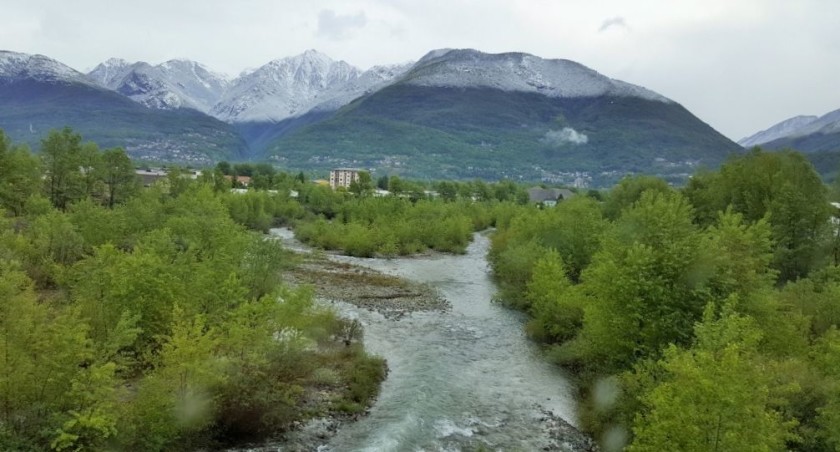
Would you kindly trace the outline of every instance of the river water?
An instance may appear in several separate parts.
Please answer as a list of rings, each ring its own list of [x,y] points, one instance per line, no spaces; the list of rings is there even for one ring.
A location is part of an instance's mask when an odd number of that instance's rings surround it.
[[[547,363],[537,347],[524,336],[524,315],[491,302],[495,289],[486,259],[489,239],[478,233],[464,255],[442,255],[393,259],[363,259],[338,256],[334,258],[419,282],[432,284],[452,305],[446,312],[415,312],[397,320],[386,319],[380,314],[343,303],[335,305],[343,315],[358,319],[364,324],[364,342],[367,350],[388,360],[389,374],[377,400],[366,417],[345,426],[319,451],[381,451],[536,450],[555,447],[546,426],[544,409],[576,425],[574,389],[561,370]],[[292,246],[290,231],[276,231]]]

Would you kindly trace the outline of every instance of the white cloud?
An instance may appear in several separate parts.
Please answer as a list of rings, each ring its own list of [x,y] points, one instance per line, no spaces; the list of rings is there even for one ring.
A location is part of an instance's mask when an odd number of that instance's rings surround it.
[[[588,136],[569,127],[566,127],[560,130],[549,130],[540,141],[553,146],[561,146],[567,144],[581,145],[588,143]]]
[[[606,31],[611,28],[622,28],[626,29],[628,26],[625,19],[620,16],[618,16],[604,20],[602,24],[597,31],[602,32]]]

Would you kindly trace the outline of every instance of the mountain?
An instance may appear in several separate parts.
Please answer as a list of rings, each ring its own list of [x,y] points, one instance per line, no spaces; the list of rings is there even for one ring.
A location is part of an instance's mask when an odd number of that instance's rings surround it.
[[[224,94],[211,111],[214,116],[225,121],[234,123],[255,122],[276,122],[292,117],[303,115],[317,105],[329,100],[339,88],[359,78],[363,72],[343,61],[334,61],[327,56],[314,50],[309,50],[300,55],[275,60],[249,73],[242,74]]]
[[[112,58],[94,68],[87,76],[101,86],[118,92],[147,107],[161,109],[191,108],[208,114],[227,89],[230,83],[224,76],[211,71],[201,64],[188,60],[171,60],[155,66],[144,62],[130,63],[120,59]]]
[[[305,126],[319,122],[332,116],[334,112],[360,96],[374,92],[384,87],[403,74],[411,67],[414,63],[402,63],[404,64],[376,66],[343,83],[336,84],[318,94],[315,99],[302,108],[303,113],[297,112],[290,116],[277,120],[256,120],[235,122],[234,125],[257,155],[268,146],[268,144]],[[248,112],[241,117],[249,117]],[[253,119],[260,119],[259,115]]]
[[[373,92],[389,84],[407,72],[415,63],[409,62],[400,64],[375,66],[343,84],[334,87],[321,96],[323,100],[314,106],[310,111],[317,112],[324,112],[335,111],[359,97]]]
[[[256,124],[270,125],[304,116],[311,112],[327,112],[336,110],[361,95],[381,87],[406,71],[413,63],[388,66],[376,66],[366,71],[362,71],[342,61],[335,61],[316,50],[308,50],[302,54],[272,61],[256,69],[244,72],[237,78],[229,80],[198,63],[187,60],[171,60],[156,66],[143,62],[131,63],[118,58],[112,58],[100,64],[87,74],[88,78],[100,86],[116,91],[150,108],[167,109],[192,108],[233,124],[247,124],[246,128],[254,128]]]
[[[114,90],[118,87],[121,81],[131,70],[134,64],[120,58],[110,58],[97,66],[87,74],[87,77],[100,86]]]
[[[416,63],[373,67],[366,72],[313,50],[292,57],[277,59],[230,80],[190,60],[172,60],[158,65],[114,59],[107,60],[86,75],[44,56],[0,52],[0,126],[16,140],[36,144],[48,129],[68,125],[103,146],[125,146],[133,156],[149,159],[198,163],[216,160],[268,159],[287,168],[324,170],[336,166],[357,166],[420,178],[509,178],[598,185],[608,184],[629,172],[647,172],[682,180],[700,165],[714,166],[741,147],[716,132],[674,101],[645,88],[610,78],[570,60],[546,59],[522,53],[489,54],[469,49],[435,49]]]
[[[805,153],[824,152],[840,152],[840,110],[836,110],[819,117],[813,116],[798,116],[784,121],[738,142],[746,146],[760,145],[765,148],[774,150],[788,148],[794,149]]]
[[[376,168],[417,177],[447,178],[502,177],[554,180],[585,171],[589,177],[607,179],[632,171],[689,174],[698,165],[714,166],[740,147],[708,126],[677,103],[647,89],[604,76],[580,64],[566,60],[549,60],[522,53],[487,54],[473,50],[441,50],[430,52],[407,71],[383,87],[363,95],[326,118],[299,128],[268,145],[268,157],[287,166],[321,168],[346,165]]]
[[[553,98],[575,98],[605,96],[632,97],[671,103],[667,98],[644,88],[608,78],[576,62],[559,59],[545,59],[522,53],[489,54],[470,49],[441,49],[429,53],[421,59],[406,78],[406,84],[418,86],[456,88],[486,88],[509,92],[534,93]]]
[[[749,147],[758,146],[771,141],[791,135],[797,130],[814,121],[819,118],[816,116],[810,116],[800,115],[786,120],[774,125],[768,129],[760,131],[753,135],[741,139],[737,143],[745,147]]]
[[[46,83],[57,83],[87,85],[92,84],[84,75],[73,69],[43,55],[35,55],[6,51],[0,51],[0,83],[7,84],[15,80],[24,79]]]
[[[246,144],[231,126],[194,110],[158,110],[145,107],[116,92],[100,87],[89,77],[59,62],[44,56],[0,51],[0,126],[14,141],[28,144],[36,150],[49,130],[69,126],[88,140],[96,142],[103,147],[123,146],[134,158],[196,164],[207,164],[219,159],[237,159],[246,152]]]

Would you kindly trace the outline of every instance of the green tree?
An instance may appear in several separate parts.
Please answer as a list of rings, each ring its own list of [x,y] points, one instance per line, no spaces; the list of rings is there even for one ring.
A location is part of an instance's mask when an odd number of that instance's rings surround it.
[[[582,307],[576,304],[576,298],[570,294],[572,286],[566,274],[562,259],[556,251],[550,249],[534,266],[531,278],[528,282],[525,297],[530,304],[533,318],[528,326],[529,331],[533,337],[553,342],[561,342],[573,338],[582,325],[583,313]]]
[[[5,134],[0,129],[0,207],[7,209],[16,216],[23,214],[24,207],[27,199],[40,190],[41,176],[39,161],[24,147],[14,146]]]
[[[104,151],[101,158],[101,164],[99,175],[105,186],[105,203],[109,208],[113,208],[115,204],[123,201],[134,194],[139,188],[139,182],[130,159],[124,150],[120,148],[115,148]]]
[[[493,198],[492,191],[490,187],[483,180],[477,179],[470,182],[471,189],[471,196],[474,196],[477,200],[482,201],[487,201]]]
[[[118,401],[116,388],[117,382],[115,375],[116,365],[110,361],[104,364],[90,364],[79,371],[77,376],[72,380],[71,388],[67,395],[72,407],[67,413],[69,418],[64,421],[50,445],[55,450],[82,450],[105,449],[109,439],[117,435],[118,412],[117,405]]]
[[[226,161],[219,161],[216,166],[215,169],[219,171],[224,175],[232,175],[233,171],[230,163]]]
[[[634,429],[635,437],[629,451],[656,451],[669,450],[692,451],[757,451],[784,450],[786,441],[795,438],[791,432],[796,423],[788,420],[773,406],[774,377],[763,370],[764,364],[757,348],[761,334],[749,317],[738,316],[730,307],[725,308],[721,318],[714,319],[714,307],[710,305],[705,312],[703,322],[697,326],[697,344],[688,350],[671,345],[660,363],[664,371],[663,380],[641,398],[647,409],[636,418]]]
[[[269,294],[281,284],[281,270],[289,268],[293,261],[293,255],[285,250],[278,241],[259,238],[252,241],[243,264],[244,283],[250,290],[249,297],[257,299]]]
[[[95,403],[107,404],[106,400],[97,397],[87,398],[84,389],[78,387],[89,372],[93,357],[85,326],[72,310],[58,310],[38,301],[30,281],[12,262],[1,260],[0,265],[0,327],[0,425],[0,448],[13,449],[29,443],[26,448],[42,450],[48,448],[54,434],[62,429],[70,429],[74,425],[94,428],[79,418],[96,410]],[[107,421],[91,421],[103,427],[99,435],[107,437],[111,432]],[[108,390],[110,382],[105,378],[103,392]],[[81,437],[81,432],[74,428],[70,433]],[[74,418],[78,424],[71,424]],[[103,410],[108,407],[100,405]]]
[[[252,177],[254,174],[254,165],[247,163],[242,163],[233,165],[233,176],[243,176]]]
[[[388,175],[384,175],[377,179],[376,187],[382,190],[388,190],[389,188],[389,177]]]
[[[161,349],[155,363],[155,368],[140,384],[128,415],[120,427],[127,433],[126,446],[134,449],[161,450],[173,446],[176,440],[182,444],[181,448],[198,445],[190,443],[199,437],[213,422],[217,408],[217,390],[225,381],[224,362],[216,357],[218,338],[213,329],[206,327],[203,316],[190,316],[176,307],[170,315],[173,321],[171,334],[163,337]]]
[[[95,197],[100,196],[103,191],[102,169],[103,161],[98,146],[94,143],[83,143],[81,148],[79,168],[81,176],[82,189],[80,196],[76,199],[81,199],[85,197]]]
[[[45,185],[48,197],[55,207],[64,210],[71,201],[79,199],[85,195],[85,181],[82,174],[83,156],[82,138],[79,134],[74,133],[69,127],[59,131],[52,130],[47,137],[42,140],[41,151],[45,176]]]
[[[358,180],[353,180],[350,185],[349,191],[357,195],[366,195],[370,193],[373,189],[373,185],[371,176],[369,172],[360,170]]]
[[[192,181],[185,169],[176,166],[168,168],[166,181],[167,180],[169,195],[174,198],[187,191],[192,184]]]
[[[840,332],[835,326],[816,342],[813,353],[817,368],[826,378],[828,389],[826,403],[818,409],[817,423],[821,428],[820,437],[827,445],[835,450],[840,450]]]
[[[688,344],[692,336],[692,325],[700,318],[703,308],[709,300],[708,285],[709,271],[704,269],[706,260],[701,248],[701,234],[692,223],[691,207],[684,198],[676,194],[648,191],[627,211],[607,234],[603,245],[583,274],[582,279],[591,298],[585,307],[584,326],[576,340],[586,356],[581,359],[592,361],[602,371],[609,373],[629,368],[639,358],[657,356],[662,347],[670,343]]]
[[[674,191],[664,180],[656,177],[643,175],[637,176],[625,177],[614,187],[609,192],[606,200],[603,205],[604,216],[611,220],[617,219],[622,213],[626,209],[630,207],[639,200],[644,193],[650,191],[661,193],[669,193]]]
[[[597,202],[589,198],[583,197],[576,197],[561,203],[553,209],[548,210],[540,214],[545,216],[546,220],[539,232],[540,240],[543,245],[557,250],[561,255],[566,266],[567,273],[573,282],[578,282],[584,269],[588,267],[594,254],[600,249],[602,236],[607,227],[607,223],[602,216]]]
[[[779,272],[779,280],[788,281],[803,277],[824,263],[827,257],[829,229],[830,206],[827,199],[827,190],[813,167],[803,155],[789,151],[768,153],[756,148],[747,154],[733,159],[722,166],[719,173],[704,174],[689,185],[686,194],[698,209],[701,224],[714,218],[716,212],[725,210],[730,205],[735,212],[741,213],[747,222],[754,222],[767,217],[771,226],[773,239],[775,243],[773,265]]]
[[[493,185],[493,197],[499,201],[516,201],[518,193],[523,190],[512,181],[508,180],[503,180]]]
[[[395,175],[390,177],[388,183],[387,188],[392,194],[398,195],[406,192],[408,187],[403,179]]]
[[[458,195],[457,189],[457,185],[453,182],[449,181],[442,181],[437,184],[437,190],[441,198],[446,201],[455,201]]]

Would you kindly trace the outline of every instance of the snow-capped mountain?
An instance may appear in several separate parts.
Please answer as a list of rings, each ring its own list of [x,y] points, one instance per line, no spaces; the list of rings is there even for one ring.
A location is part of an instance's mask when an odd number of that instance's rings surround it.
[[[362,75],[362,71],[343,61],[335,61],[323,54],[314,50],[309,50],[300,55],[274,60],[263,66],[238,78],[212,109],[212,114],[218,118],[230,122],[274,122],[306,113],[314,107],[332,98],[328,93],[357,79]]]
[[[94,69],[88,72],[87,76],[99,85],[110,89],[114,90],[118,87],[120,82],[132,69],[133,63],[120,58],[111,58],[96,66]]]
[[[774,140],[792,135],[798,130],[818,119],[818,116],[812,116],[800,115],[786,120],[774,125],[768,129],[760,131],[748,137],[743,138],[737,143],[745,147],[751,147],[760,145]]]
[[[489,54],[470,49],[438,49],[430,52],[423,57],[406,76],[406,82],[418,86],[487,88],[513,92],[530,92],[556,98],[593,97],[606,95],[625,97],[634,97],[663,102],[671,102],[667,98],[645,88],[609,78],[576,62],[559,59],[544,59],[530,54],[518,53]]]
[[[102,86],[116,91],[150,108],[167,109],[190,108],[206,113],[210,111],[230,84],[226,77],[211,71],[201,64],[187,60],[171,60],[155,66],[143,62],[129,63],[121,59],[112,58],[94,68],[87,76]]]
[[[400,64],[375,66],[364,72],[356,78],[325,92],[321,97],[327,99],[313,107],[310,111],[334,111],[348,104],[358,97],[371,93],[386,86],[395,81],[409,70],[414,65],[414,61]]]
[[[44,56],[0,51],[0,128],[14,141],[28,144],[35,150],[50,130],[71,127],[85,138],[105,147],[124,147],[132,157],[151,160],[174,161],[190,164],[210,164],[216,160],[245,154],[247,144],[234,127],[193,109],[178,109],[164,110],[148,108],[118,92],[99,85],[91,78],[63,64]],[[124,64],[111,60],[108,74],[103,71],[98,72],[101,80],[113,79]]]
[[[45,82],[79,83],[87,85],[92,84],[83,74],[55,60],[42,55],[33,55],[0,50],[0,80],[11,81],[25,79],[30,79]]]
[[[231,80],[189,60],[173,60],[157,65],[111,58],[85,75],[44,56],[0,51],[0,126],[12,137],[35,146],[47,130],[68,125],[103,146],[124,146],[135,157],[166,161],[209,162],[213,159],[264,158],[299,168],[346,166],[377,167],[422,177],[554,178],[573,169],[597,169],[605,174],[658,170],[689,172],[696,164],[715,165],[740,148],[704,123],[679,104],[645,88],[610,78],[573,61],[542,58],[524,53],[487,54],[472,49],[431,51],[416,63],[373,67],[366,72],[313,50],[291,57],[278,59]],[[834,114],[801,123],[823,131],[839,126]],[[826,148],[835,135],[817,135]]]
[[[88,77],[99,85],[116,91],[148,107],[162,109],[193,108],[227,122],[275,122],[302,115],[312,110],[324,112],[336,110],[361,95],[383,86],[409,69],[412,63],[388,66],[376,66],[364,72],[342,61],[335,61],[320,52],[309,50],[300,55],[274,60],[259,68],[243,71],[237,79],[229,80],[197,63],[187,60],[171,60],[156,66],[143,62],[131,63],[115,57],[105,61],[88,73]]]
[[[543,178],[560,181],[559,173],[584,173],[596,168],[606,180],[630,172],[672,172],[677,179],[693,172],[697,165],[715,166],[741,148],[677,103],[647,89],[607,77],[577,63],[564,60],[548,60],[522,53],[488,54],[473,50],[443,50],[430,52],[408,70],[398,69],[389,81],[352,101],[352,108],[343,108],[322,117],[311,115],[300,119],[314,119],[294,132],[272,137],[264,151],[270,160],[308,167],[352,166],[372,168],[430,178]]]
[[[840,132],[840,109],[828,113],[806,124],[793,132],[792,136],[802,136],[816,133],[827,134],[831,134]]]
[[[767,129],[737,141],[741,145],[746,147],[766,145],[771,148],[792,147],[805,152],[820,150],[833,146],[840,149],[840,137],[825,138],[840,133],[840,108],[821,116],[797,116],[781,122]]]

